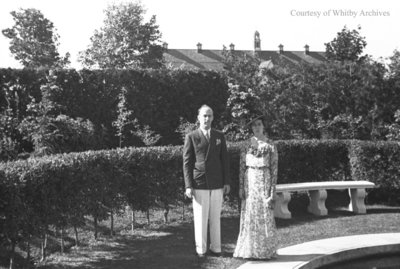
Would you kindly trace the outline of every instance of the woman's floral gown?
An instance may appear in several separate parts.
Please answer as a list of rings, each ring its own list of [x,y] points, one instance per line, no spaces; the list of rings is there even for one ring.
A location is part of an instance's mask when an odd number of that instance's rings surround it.
[[[273,208],[268,206],[267,198],[274,194],[277,180],[278,160],[277,147],[270,141],[266,142],[258,141],[254,138],[246,142],[244,148],[242,148],[240,158],[240,188],[245,192],[245,199],[242,199],[241,208],[240,231],[233,257],[260,259],[269,259],[274,256],[277,248],[276,229]]]

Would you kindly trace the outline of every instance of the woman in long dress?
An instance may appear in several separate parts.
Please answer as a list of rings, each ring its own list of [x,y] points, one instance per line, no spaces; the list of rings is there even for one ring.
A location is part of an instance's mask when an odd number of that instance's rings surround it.
[[[235,250],[233,256],[248,259],[271,259],[275,255],[277,246],[275,218],[274,217],[273,206],[278,167],[278,156],[277,149],[274,143],[265,136],[263,117],[257,117],[248,124],[251,128],[253,135],[244,145],[241,151],[240,160],[240,184],[239,195],[241,199],[241,209],[240,230]]]

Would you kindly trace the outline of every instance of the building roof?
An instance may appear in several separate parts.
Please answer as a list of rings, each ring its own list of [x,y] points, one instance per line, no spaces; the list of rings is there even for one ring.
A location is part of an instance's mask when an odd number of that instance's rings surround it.
[[[164,49],[164,58],[167,63],[165,64],[175,68],[192,69],[197,69],[221,71],[223,70],[223,60],[224,56],[222,54],[223,50],[189,49]],[[259,50],[255,51],[251,50],[232,50],[236,54],[246,54],[253,55],[257,53],[263,64],[267,66],[271,63],[277,63],[283,61],[287,61],[293,63],[299,63],[303,61],[315,64],[325,61],[325,52],[301,51],[281,51]]]

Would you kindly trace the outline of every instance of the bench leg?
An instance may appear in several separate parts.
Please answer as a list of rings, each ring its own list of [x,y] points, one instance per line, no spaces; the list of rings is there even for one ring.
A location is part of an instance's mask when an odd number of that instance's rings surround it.
[[[350,205],[349,203],[348,209],[353,212],[359,214],[365,214],[366,212],[366,208],[364,202],[366,195],[365,189],[349,189],[350,201]]]
[[[288,209],[288,203],[290,202],[291,198],[291,194],[288,192],[283,192],[281,193],[277,193],[276,195],[274,209],[274,216],[278,218],[289,219],[291,218],[291,213]]]
[[[327,197],[327,193],[326,190],[311,190],[313,191],[309,191],[310,203],[307,209],[311,213],[318,216],[322,216],[327,215],[327,210],[325,206],[325,201]]]

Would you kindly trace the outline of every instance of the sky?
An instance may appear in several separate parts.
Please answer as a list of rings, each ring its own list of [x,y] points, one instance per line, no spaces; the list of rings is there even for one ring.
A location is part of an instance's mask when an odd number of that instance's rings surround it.
[[[325,43],[332,41],[345,25],[351,30],[361,26],[360,34],[366,38],[367,44],[364,53],[371,55],[374,59],[386,58],[392,55],[394,50],[400,50],[400,7],[396,0],[366,0],[362,1],[338,0],[334,1],[296,0],[170,0],[141,0],[147,11],[145,17],[147,22],[151,15],[155,15],[162,34],[162,41],[167,42],[170,49],[195,49],[198,42],[202,43],[204,49],[222,49],[223,45],[235,44],[237,50],[252,50],[255,30],[260,33],[262,50],[278,50],[278,45],[282,44],[287,51],[303,50],[307,43],[310,47],[310,51],[325,51]],[[71,67],[80,69],[81,65],[77,60],[79,52],[86,49],[95,30],[101,28],[104,18],[104,11],[110,3],[128,2],[128,0],[4,0],[0,2],[0,30],[12,27],[14,23],[10,12],[22,8],[37,8],[53,23],[60,38],[59,52],[62,56],[68,51],[71,55]],[[9,50],[9,40],[0,33],[0,68],[6,67],[18,68],[22,66],[14,59]]]

